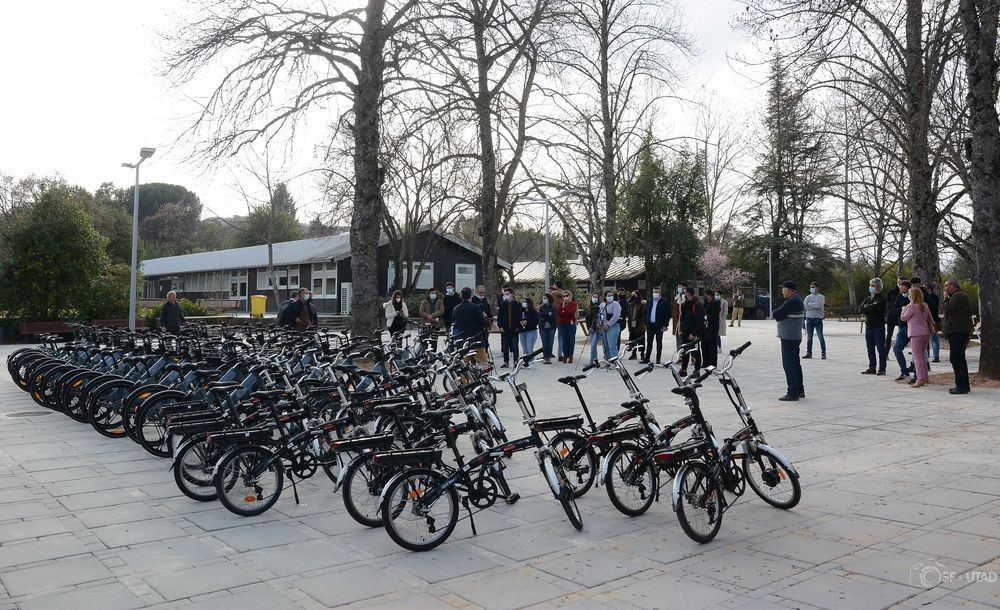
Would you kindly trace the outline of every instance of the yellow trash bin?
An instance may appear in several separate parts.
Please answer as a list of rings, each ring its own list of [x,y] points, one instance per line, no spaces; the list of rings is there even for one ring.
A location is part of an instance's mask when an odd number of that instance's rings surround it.
[[[251,317],[263,318],[266,311],[267,301],[267,295],[250,295],[251,307]]]

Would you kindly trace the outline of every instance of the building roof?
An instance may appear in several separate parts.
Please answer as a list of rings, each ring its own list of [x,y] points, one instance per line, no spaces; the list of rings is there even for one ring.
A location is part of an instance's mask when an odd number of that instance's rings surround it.
[[[644,273],[644,258],[632,256],[630,257],[613,257],[606,276],[606,281],[619,281],[632,279]],[[513,263],[513,272],[515,283],[520,284],[530,284],[544,282],[545,266],[543,261],[522,261]],[[578,282],[587,282],[589,278],[589,272],[580,259],[572,259],[567,261],[571,278]]]
[[[254,246],[151,259],[141,262],[141,271],[144,276],[153,277],[198,272],[218,271],[268,266],[267,244]],[[273,244],[273,265],[280,266],[332,261],[351,256],[349,231],[328,236],[277,243]],[[455,235],[445,233],[444,238],[467,250],[478,253],[479,249]],[[388,237],[381,235],[379,246],[388,244]],[[510,263],[500,260],[499,266],[510,268]]]

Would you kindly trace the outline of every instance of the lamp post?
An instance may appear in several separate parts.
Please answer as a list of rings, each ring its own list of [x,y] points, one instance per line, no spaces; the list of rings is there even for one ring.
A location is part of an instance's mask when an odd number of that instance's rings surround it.
[[[140,159],[135,163],[122,163],[122,167],[135,169],[135,179],[132,226],[131,261],[129,317],[129,330],[135,332],[136,300],[137,264],[138,226],[139,202],[139,167],[143,161],[153,156],[156,148],[142,147],[140,151]]]
[[[770,247],[768,249],[768,294],[769,306],[768,319],[772,319],[773,315],[773,291],[774,285],[773,280],[772,251]]]
[[[549,217],[549,210],[551,202],[572,195],[578,195],[578,192],[571,190],[564,190],[554,196],[523,200],[523,203],[545,203],[544,217],[545,231],[545,237],[544,254],[545,258],[544,267],[544,280],[543,293],[549,289],[550,285],[550,240]]]

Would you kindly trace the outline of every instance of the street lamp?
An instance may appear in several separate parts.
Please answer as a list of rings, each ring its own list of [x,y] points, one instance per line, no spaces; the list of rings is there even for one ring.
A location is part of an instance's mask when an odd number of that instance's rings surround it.
[[[554,196],[523,200],[522,203],[545,203],[544,219],[545,229],[545,256],[544,279],[543,293],[549,290],[550,284],[550,241],[549,218],[549,210],[551,202],[568,196],[579,195],[579,192],[571,190],[564,190]]]
[[[138,226],[139,202],[139,167],[143,161],[153,156],[156,148],[142,147],[140,151],[140,160],[135,163],[122,163],[122,167],[135,169],[135,180],[133,210],[131,256],[130,294],[129,313],[129,330],[135,332],[136,300],[137,264]]]

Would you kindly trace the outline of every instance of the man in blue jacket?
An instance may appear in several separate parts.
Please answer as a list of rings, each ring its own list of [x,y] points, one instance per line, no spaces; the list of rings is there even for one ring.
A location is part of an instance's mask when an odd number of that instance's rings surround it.
[[[518,335],[523,314],[521,304],[513,299],[513,288],[505,286],[502,292],[502,299],[497,308],[496,322],[501,334],[501,350],[503,358],[503,363],[500,368],[508,368],[511,357],[515,360],[519,357]]]
[[[782,291],[785,301],[779,308],[773,311],[773,317],[777,324],[777,335],[780,340],[781,348],[782,364],[786,378],[787,388],[787,393],[778,400],[783,401],[796,401],[805,397],[804,384],[800,358],[800,349],[802,338],[802,327],[805,314],[805,309],[803,301],[797,292],[795,282],[789,280],[782,284]]]

